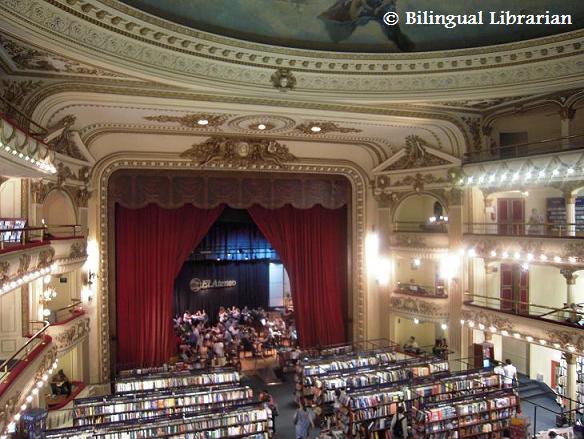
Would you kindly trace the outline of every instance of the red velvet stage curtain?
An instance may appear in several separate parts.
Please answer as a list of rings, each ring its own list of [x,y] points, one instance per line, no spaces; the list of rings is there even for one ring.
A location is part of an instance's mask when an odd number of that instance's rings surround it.
[[[189,205],[170,210],[151,204],[144,208],[138,209],[128,209],[116,204],[116,239],[117,349],[117,359],[119,368],[156,366],[168,361],[169,357],[174,353],[172,321],[174,281],[188,255],[193,251],[223,210],[223,205],[209,211]]]
[[[347,229],[346,208],[328,209],[318,206],[308,209],[297,209],[289,205],[273,210],[254,205],[248,210],[253,219],[279,255],[289,275],[300,343],[302,347],[322,346],[346,341],[345,327],[343,319],[347,285]]]

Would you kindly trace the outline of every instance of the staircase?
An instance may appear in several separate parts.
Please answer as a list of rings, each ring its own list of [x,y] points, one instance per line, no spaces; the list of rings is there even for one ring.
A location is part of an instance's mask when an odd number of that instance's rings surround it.
[[[556,427],[556,415],[561,412],[561,408],[556,401],[556,396],[553,390],[548,387],[545,383],[530,379],[528,376],[520,374],[518,378],[519,380],[519,393],[521,401],[522,410],[522,414],[530,418],[530,432],[533,432],[533,425],[535,417],[537,423],[535,431],[551,429]]]

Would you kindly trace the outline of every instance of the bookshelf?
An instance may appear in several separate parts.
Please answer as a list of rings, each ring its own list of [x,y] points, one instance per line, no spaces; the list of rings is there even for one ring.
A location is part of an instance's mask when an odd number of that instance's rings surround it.
[[[90,438],[98,437],[104,439],[109,439],[147,437],[166,437],[213,438],[240,438],[269,439],[273,433],[273,420],[271,411],[259,402],[252,405],[224,412],[189,415],[176,415],[154,420],[139,420],[128,422],[61,429],[47,431],[46,439],[75,438]]]
[[[478,396],[500,391],[501,384],[500,377],[490,371],[482,371],[469,373],[457,373],[439,380],[432,376],[423,378],[421,383],[404,386],[395,386],[382,390],[355,391],[349,392],[342,397],[342,420],[345,434],[350,437],[356,437],[365,425],[368,435],[378,436],[382,432],[390,427],[391,419],[395,413],[399,404],[404,404],[408,413],[415,407],[419,408],[425,405],[448,401],[457,398]]]
[[[223,388],[210,387],[204,390],[182,389],[178,391],[155,392],[138,395],[116,395],[99,398],[79,399],[74,401],[73,414],[73,426],[79,426],[120,422],[141,419],[146,419],[178,414],[211,411],[219,409],[228,409],[249,403],[253,397],[253,390],[246,386]]]
[[[114,388],[116,394],[124,394],[155,391],[188,387],[204,387],[225,384],[238,384],[240,380],[240,376],[238,372],[234,370],[223,369],[225,370],[207,371],[172,371],[147,375],[139,375],[116,380]]]
[[[451,438],[502,438],[502,431],[510,425],[511,418],[515,417],[519,412],[519,398],[510,388],[493,394],[489,394],[482,397],[477,395],[461,400],[428,404],[423,408],[412,407],[412,429],[414,438],[434,439]]]
[[[561,358],[554,372],[555,376],[555,386],[554,390],[556,394],[556,400],[561,407],[565,408],[566,404],[567,388],[567,362],[566,357],[563,352]]]
[[[577,371],[576,394],[577,403],[576,412],[576,416],[580,424],[584,423],[584,357],[578,355],[576,365]]]
[[[474,368],[478,369],[480,368],[489,367],[493,365],[492,363],[494,358],[494,347],[492,343],[486,342],[481,343],[473,343],[473,362]]]

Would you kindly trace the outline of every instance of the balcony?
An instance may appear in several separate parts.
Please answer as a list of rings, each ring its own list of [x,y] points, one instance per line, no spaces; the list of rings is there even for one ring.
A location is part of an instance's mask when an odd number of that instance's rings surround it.
[[[518,316],[528,319],[540,320],[580,330],[584,328],[584,303],[576,304],[571,307],[567,306],[559,308],[523,302],[516,300],[508,300],[497,297],[492,297],[473,294],[465,293],[464,298],[464,304],[469,307],[486,309],[509,315]]]
[[[393,232],[396,233],[404,232],[425,233],[448,233],[448,228],[447,230],[448,222],[446,221],[435,221],[419,222],[410,221],[394,222],[393,225]]]
[[[483,150],[467,152],[463,163],[467,164],[498,160],[511,159],[523,157],[577,150],[584,148],[584,134],[549,139],[533,142],[522,143],[500,147],[493,147]]]
[[[464,234],[481,235],[490,235],[520,237],[539,238],[584,238],[584,223],[552,223],[530,224],[523,222],[507,222],[503,223],[464,223]]]
[[[443,299],[447,299],[448,296],[443,286],[427,286],[410,283],[404,283],[398,282],[393,294],[398,294],[405,295],[413,297],[430,298]]]
[[[2,249],[0,253],[0,293],[5,293],[33,280],[50,273],[63,273],[74,270],[82,265],[87,258],[86,247],[85,229],[77,225],[70,225],[66,226],[54,226],[39,228],[1,229],[0,233]]]

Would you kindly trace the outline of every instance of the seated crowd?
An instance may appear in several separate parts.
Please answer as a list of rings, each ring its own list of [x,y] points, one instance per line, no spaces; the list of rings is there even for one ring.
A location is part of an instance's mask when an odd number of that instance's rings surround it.
[[[297,333],[293,322],[287,324],[281,315],[274,313],[268,314],[265,310],[258,308],[250,310],[245,306],[242,310],[234,306],[230,308],[221,307],[218,314],[218,321],[217,325],[211,325],[208,314],[203,310],[192,313],[188,310],[181,316],[176,316],[174,320],[174,328],[179,359],[195,368],[204,368],[211,365],[222,366],[227,364],[240,367],[239,354],[249,352],[254,357],[263,357],[267,352],[283,346],[295,346],[297,342]]]

